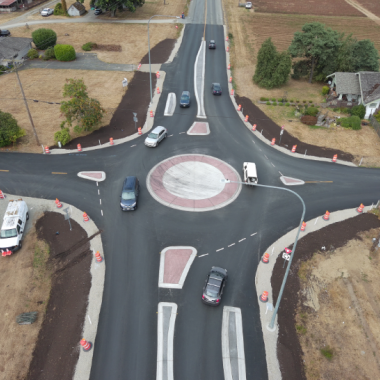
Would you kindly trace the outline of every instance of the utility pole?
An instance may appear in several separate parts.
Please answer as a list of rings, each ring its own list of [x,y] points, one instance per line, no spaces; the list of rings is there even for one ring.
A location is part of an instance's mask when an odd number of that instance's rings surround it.
[[[38,138],[37,132],[36,132],[32,117],[27,103],[21,82],[19,76],[17,68],[17,66],[14,60],[13,59],[13,64],[15,68],[15,71],[20,88],[23,98],[27,111],[29,118],[33,131],[37,144],[38,145],[40,146],[41,145]]]

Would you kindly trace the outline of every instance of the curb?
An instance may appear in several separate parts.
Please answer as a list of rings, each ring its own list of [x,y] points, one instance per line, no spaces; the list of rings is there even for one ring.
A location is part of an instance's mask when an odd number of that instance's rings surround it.
[[[161,78],[157,79],[156,86],[152,100],[152,105],[149,104],[147,112],[146,121],[142,129],[143,134],[147,133],[153,127],[155,117],[151,118],[149,113],[151,109],[155,114],[159,100],[161,96],[165,78],[167,73],[164,71],[160,71],[160,77]],[[169,58],[165,63],[170,63],[174,59],[177,54],[182,42],[184,32],[186,25],[184,25],[180,36],[177,40]],[[137,132],[135,134],[128,136],[124,138],[114,140],[114,145],[122,144],[140,137]],[[80,153],[75,149],[63,149],[57,148],[51,150],[50,154],[59,154]],[[86,148],[82,148],[82,152],[91,151],[105,148],[113,146],[109,142],[101,145]],[[157,88],[158,86],[161,90],[160,94],[157,94]]]
[[[231,91],[233,88],[232,84],[228,82],[229,76],[232,76],[231,70],[226,70],[228,86],[228,93],[238,115],[246,127],[258,138],[266,144],[279,151],[290,156],[295,157],[301,159],[312,160],[332,163],[332,159],[314,156],[307,156],[302,154],[296,153],[291,153],[291,151],[284,148],[276,145],[272,146],[270,141],[263,137],[261,133],[257,131],[252,131],[252,126],[249,122],[245,122],[245,118],[243,114],[237,111],[238,105],[236,102],[234,95],[231,95]],[[224,29],[224,44],[225,48],[226,60],[227,68],[230,63],[230,59],[229,52],[227,52],[228,41],[226,41],[227,34],[226,25],[223,25]],[[337,159],[336,163],[339,164],[352,167],[358,167],[353,163]]]
[[[85,319],[83,325],[82,336],[88,341],[95,342],[96,338],[100,312],[102,302],[105,276],[105,257],[100,234],[90,240],[90,249],[94,252],[99,251],[104,260],[100,263],[97,263],[94,255],[91,265],[90,272],[92,277],[91,282],[91,286],[88,298],[88,302]],[[86,232],[90,236],[97,232],[98,228],[92,220],[84,223],[82,215],[84,212],[69,204],[62,201],[63,207],[58,209],[55,205],[54,200],[41,199],[14,195],[6,194],[8,199],[13,199],[21,198],[28,204],[30,219],[32,220],[42,213],[46,211],[56,212],[65,215],[64,209],[70,207],[70,218],[76,221]],[[75,369],[73,380],[82,380],[89,379],[91,369],[94,350],[86,352],[79,350],[79,339],[77,345],[80,354]],[[27,222],[27,232],[31,229]]]
[[[257,296],[257,300],[261,293],[265,290],[269,292],[269,302],[273,303],[273,290],[271,286],[271,278],[273,269],[278,257],[285,247],[293,244],[299,227],[296,227],[269,246],[266,251],[270,254],[269,264],[265,264],[260,260],[255,277],[255,285]],[[279,362],[277,356],[278,325],[276,320],[275,325],[273,330],[269,331],[269,324],[272,317],[272,313],[267,313],[266,305],[259,301],[260,317],[265,349],[267,363],[268,375],[268,380],[277,380],[282,378]],[[309,233],[313,232],[330,225],[359,215],[355,208],[351,208],[330,213],[330,221],[322,220],[323,214],[315,219],[307,221],[307,228],[305,232],[301,232],[299,239],[305,236]],[[363,211],[364,213],[370,210],[373,206],[366,206]]]

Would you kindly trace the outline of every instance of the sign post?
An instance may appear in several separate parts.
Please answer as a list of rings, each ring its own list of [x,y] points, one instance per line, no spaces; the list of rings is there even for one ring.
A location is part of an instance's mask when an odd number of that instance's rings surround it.
[[[133,113],[134,117],[133,116],[133,120],[135,123],[135,131],[137,128],[137,124],[136,124],[138,121],[137,117],[137,113]]]
[[[123,88],[127,86],[128,86],[128,82],[127,78],[124,78],[122,82],[122,84]]]
[[[284,130],[284,126],[281,127],[280,135],[279,146],[281,144],[281,140]]]

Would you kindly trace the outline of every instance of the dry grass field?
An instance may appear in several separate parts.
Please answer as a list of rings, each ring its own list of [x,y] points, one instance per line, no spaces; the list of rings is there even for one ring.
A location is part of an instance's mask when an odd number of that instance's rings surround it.
[[[380,249],[370,252],[372,244],[372,238],[379,236],[379,230],[372,230],[361,234],[361,240],[351,240],[343,247],[330,254],[317,252],[309,261],[302,263],[298,275],[301,281],[301,292],[306,299],[304,303],[305,307],[300,308],[296,318],[297,322],[296,327],[298,331],[303,352],[307,379],[311,380],[330,379],[380,379],[380,371],[379,351],[380,343],[380,329],[378,321],[380,313],[380,300],[378,291],[380,280],[378,275],[380,258]]]
[[[133,72],[102,72],[96,71],[74,70],[31,69],[20,71],[19,75],[22,82],[26,98],[30,99],[28,103],[41,144],[51,146],[54,142],[54,133],[60,129],[60,124],[64,119],[60,114],[60,106],[40,102],[36,103],[31,100],[36,99],[58,103],[66,98],[62,97],[63,86],[67,78],[83,79],[88,90],[89,96],[99,100],[103,108],[109,111],[105,116],[101,125],[107,125],[112,115],[111,113],[119,104],[123,95],[127,90],[122,87],[121,82],[125,76],[130,82],[133,77]],[[40,153],[42,148],[36,144],[32,130],[25,107],[21,100],[21,95],[15,73],[0,76],[0,86],[9,99],[1,99],[1,110],[12,114],[17,120],[21,128],[26,130],[26,136],[20,139],[22,146],[22,151]],[[74,131],[70,136],[75,137]]]
[[[36,13],[31,15],[27,17],[27,20],[45,20],[47,19],[52,21],[55,19],[68,19],[69,17],[65,16],[58,16],[52,15],[48,17],[42,17],[39,12]],[[84,5],[86,9],[86,11],[90,11],[90,0],[84,0],[83,6]],[[75,0],[66,0],[67,10],[74,2],[75,4]],[[40,9],[44,8],[43,3],[42,6],[38,7],[38,9]],[[51,5],[50,8],[54,9],[55,5]],[[84,16],[80,16],[76,17],[71,17],[69,18],[77,18],[82,17]]]
[[[256,12],[277,13],[289,14],[312,15],[335,16],[337,15],[342,16],[356,16],[363,17],[364,15],[356,9],[350,5],[344,0],[321,0],[317,2],[313,0],[294,0],[291,2],[276,0],[257,0],[253,2]]]
[[[377,0],[354,0],[369,11],[376,15],[376,16],[380,17],[380,2]]]
[[[122,52],[97,51],[98,58],[109,63],[138,64],[142,57],[148,52],[147,29],[146,24],[118,24],[78,23],[62,23],[58,24],[50,24],[44,27],[53,29],[58,35],[57,44],[69,44],[73,46],[77,52],[84,52],[80,47],[87,42],[93,42],[103,44],[116,44],[122,47]],[[150,27],[150,43],[152,48],[159,42],[167,38],[176,38],[177,32],[175,25],[161,24],[152,24]],[[31,37],[31,33],[35,30],[41,27],[41,25],[34,25],[29,28],[23,27],[12,29],[12,35],[16,37]],[[134,38],[127,38],[133,34]],[[69,33],[69,37],[64,35]]]
[[[319,21],[341,32],[352,33],[358,39],[371,39],[380,51],[380,26],[368,18],[360,17],[321,17],[300,15],[256,13],[236,6],[236,2],[232,0],[224,0],[225,13],[227,16],[228,32],[234,34],[231,43],[231,60],[233,81],[239,96],[244,96],[256,103],[260,97],[279,98],[285,95],[289,99],[296,99],[316,102],[320,102],[324,99],[321,95],[322,84],[310,84],[305,81],[298,81],[290,79],[287,84],[278,89],[268,90],[261,88],[254,84],[252,80],[255,70],[256,56],[259,49],[264,40],[270,37],[280,52],[287,49],[291,42],[295,31],[301,30],[302,26],[307,22]],[[362,164],[370,166],[380,166],[380,139],[374,130],[369,127],[365,127],[359,132],[346,130],[342,128],[328,129],[311,129],[300,122],[289,114],[290,110],[285,107],[277,107],[262,105],[258,105],[267,115],[281,125],[285,125],[288,132],[301,140],[314,145],[339,149],[351,153],[356,156],[360,155],[365,157]]]

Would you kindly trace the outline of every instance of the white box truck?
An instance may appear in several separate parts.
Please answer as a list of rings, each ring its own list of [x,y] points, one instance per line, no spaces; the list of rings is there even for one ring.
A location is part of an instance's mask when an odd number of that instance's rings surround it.
[[[249,183],[256,184],[258,183],[257,172],[255,163],[245,162],[244,162],[243,166],[244,182]]]
[[[29,218],[28,209],[26,202],[21,199],[16,200],[10,200],[7,207],[3,220],[2,226],[0,232],[0,251],[2,252],[2,256],[10,255],[14,252],[22,247],[22,240],[25,229],[26,222]]]

